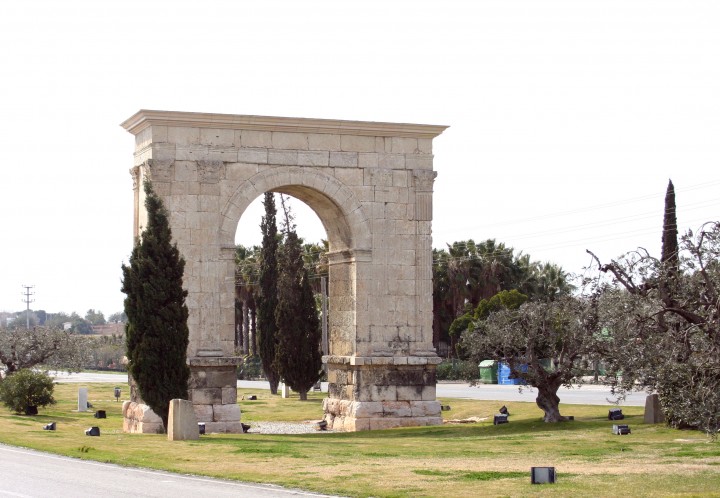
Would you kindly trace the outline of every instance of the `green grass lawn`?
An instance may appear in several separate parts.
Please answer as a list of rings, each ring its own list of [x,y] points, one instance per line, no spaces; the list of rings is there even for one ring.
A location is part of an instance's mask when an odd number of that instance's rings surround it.
[[[485,422],[353,433],[317,433],[301,435],[205,435],[198,441],[168,441],[165,435],[131,435],[122,433],[121,404],[114,401],[112,384],[87,384],[93,409],[85,413],[76,412],[78,384],[59,384],[56,389],[57,404],[32,417],[15,415],[0,407],[0,442],[37,449],[80,458],[187,473],[283,485],[319,492],[352,496],[405,497],[468,496],[720,496],[720,444],[697,432],[672,430],[660,425],[644,425],[642,407],[623,407],[632,435],[613,436],[607,416],[608,406],[561,405],[562,414],[575,416],[575,421],[559,424],[542,423],[540,410],[532,403],[509,403],[452,399],[440,399],[452,409],[443,413],[445,420],[488,416]],[[320,420],[323,394],[311,392],[309,402],[271,396],[265,391],[239,388],[238,395],[257,394],[257,401],[240,400],[243,422]],[[555,466],[559,477],[555,485],[530,485],[530,466]],[[510,424],[492,426],[492,416],[503,403],[510,411]],[[84,436],[84,430],[94,424],[101,428],[101,438]],[[106,409],[108,419],[93,419],[95,409]],[[52,421],[57,422],[57,432],[43,431],[42,426]]]

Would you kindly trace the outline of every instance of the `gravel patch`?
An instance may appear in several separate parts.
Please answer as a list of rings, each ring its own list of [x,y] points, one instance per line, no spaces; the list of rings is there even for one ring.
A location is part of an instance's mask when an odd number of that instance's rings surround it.
[[[247,433],[256,434],[297,434],[320,433],[330,433],[334,431],[328,430],[321,431],[316,429],[315,424],[320,421],[288,422],[270,422],[258,421],[258,422],[249,422],[250,428]]]

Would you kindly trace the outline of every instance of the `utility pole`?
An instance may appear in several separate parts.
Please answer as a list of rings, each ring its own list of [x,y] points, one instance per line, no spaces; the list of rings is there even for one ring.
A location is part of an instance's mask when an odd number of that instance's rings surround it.
[[[22,292],[23,298],[22,302],[26,303],[26,329],[29,330],[29,313],[30,311],[29,304],[35,300],[29,297],[35,294],[30,291],[35,286],[21,285],[25,290]]]

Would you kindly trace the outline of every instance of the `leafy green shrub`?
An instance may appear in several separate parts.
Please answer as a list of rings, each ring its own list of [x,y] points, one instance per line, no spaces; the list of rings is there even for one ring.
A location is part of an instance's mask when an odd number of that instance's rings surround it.
[[[479,368],[477,363],[470,361],[466,361],[454,359],[445,360],[437,366],[436,375],[438,380],[465,380],[470,381],[479,379]]]
[[[52,378],[43,372],[38,372],[28,369],[21,369],[15,373],[6,377],[0,384],[0,401],[10,409],[18,413],[22,413],[27,411],[29,407],[44,407],[55,403],[53,396],[54,386]]]

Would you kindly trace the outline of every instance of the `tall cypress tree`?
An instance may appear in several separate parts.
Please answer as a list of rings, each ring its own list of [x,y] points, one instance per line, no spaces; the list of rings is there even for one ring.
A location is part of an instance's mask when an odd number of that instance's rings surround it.
[[[276,217],[277,212],[273,192],[266,192],[264,200],[265,215],[262,219],[261,226],[263,237],[260,258],[260,283],[257,298],[257,316],[256,320],[257,342],[264,372],[269,381],[272,395],[277,393],[280,378],[276,364],[277,328],[275,318],[277,304],[278,264],[277,260],[278,248],[278,235]]]
[[[276,356],[279,373],[292,390],[298,392],[301,400],[307,400],[307,393],[320,377],[322,355],[320,350],[321,330],[314,298],[307,271],[304,269],[301,243],[293,227],[288,223],[285,239],[279,257],[278,303],[276,314],[278,337]]]
[[[672,181],[670,180],[666,191],[663,227],[662,244],[661,261],[667,265],[669,269],[673,269],[677,270],[678,264],[678,235],[674,187]]]
[[[188,310],[185,301],[188,292],[181,287],[185,263],[172,239],[166,211],[161,200],[153,190],[150,182],[146,181],[144,185],[146,196],[145,205],[148,217],[147,225],[134,247],[128,266],[122,265],[123,276],[122,290],[127,296],[124,301],[124,309],[128,320],[126,326],[126,342],[129,372],[136,383],[142,399],[162,420],[167,428],[170,400],[177,398],[188,399],[189,368],[186,363],[189,332],[187,324]]]

